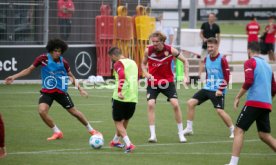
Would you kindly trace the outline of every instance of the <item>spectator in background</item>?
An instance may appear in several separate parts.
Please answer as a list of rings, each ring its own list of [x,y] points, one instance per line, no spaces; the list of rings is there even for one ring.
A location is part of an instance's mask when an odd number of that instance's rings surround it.
[[[202,40],[202,46],[201,59],[199,63],[199,70],[198,75],[200,80],[201,75],[203,71],[204,65],[204,60],[207,54],[207,40],[211,37],[213,37],[217,39],[219,46],[220,40],[220,29],[219,25],[215,23],[216,17],[217,16],[213,13],[210,13],[208,17],[208,22],[204,22],[201,27],[200,36],[200,37]]]
[[[248,45],[251,42],[258,42],[258,35],[260,30],[260,26],[258,22],[257,21],[256,17],[252,17],[251,21],[246,25],[246,32],[248,36]]]
[[[68,40],[69,36],[71,32],[71,27],[72,21],[71,19],[75,10],[74,4],[72,0],[58,0],[57,6],[58,10],[58,21],[60,28],[60,37],[64,40]]]
[[[174,41],[174,31],[173,27],[172,27],[168,25],[165,26],[163,23],[163,15],[159,15],[156,19],[156,31],[159,31],[163,33],[164,35],[165,33],[165,35],[167,39],[166,38],[165,44],[170,45],[172,45]]]
[[[267,53],[269,57],[269,61],[275,62],[275,56],[274,51],[275,47],[274,43],[275,44],[276,25],[274,22],[274,18],[272,15],[268,20],[269,24],[265,27],[265,33],[266,33],[265,37],[264,42],[267,52]]]
[[[4,121],[3,121],[1,113],[0,114],[0,159],[5,157],[7,154],[5,146],[5,134],[4,125]]]

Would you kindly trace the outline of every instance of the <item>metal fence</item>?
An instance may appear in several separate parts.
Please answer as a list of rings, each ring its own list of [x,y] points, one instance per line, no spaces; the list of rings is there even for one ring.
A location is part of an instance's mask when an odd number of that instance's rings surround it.
[[[0,0],[0,45],[39,45],[47,43],[48,38],[61,37],[59,22],[57,14],[58,10],[57,5],[58,0]],[[71,19],[71,30],[69,35],[66,39],[69,44],[95,44],[95,17],[100,14],[100,6],[103,4],[108,4],[112,7],[114,3],[117,3],[117,0],[73,0],[75,10]],[[135,15],[135,9],[138,4],[138,0],[122,0],[120,5],[127,5],[129,15],[131,16]],[[140,4],[145,6],[149,5],[149,0],[139,0]]]

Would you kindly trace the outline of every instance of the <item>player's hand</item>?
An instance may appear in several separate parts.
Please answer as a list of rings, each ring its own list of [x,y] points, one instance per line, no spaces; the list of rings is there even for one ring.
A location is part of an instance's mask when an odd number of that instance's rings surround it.
[[[236,111],[238,108],[240,99],[236,97],[234,101],[234,110]]]
[[[124,97],[120,91],[118,94],[118,97],[123,100],[124,98]]]
[[[184,84],[189,84],[190,83],[189,78],[190,77],[186,76],[184,78]]]
[[[151,74],[147,73],[146,72],[145,76],[148,80],[153,81],[154,79],[154,78]]]
[[[85,90],[81,88],[79,91],[80,91],[80,95],[84,97],[88,98],[88,94]]]
[[[221,96],[223,95],[223,92],[219,90],[217,90],[215,94],[215,96],[218,96],[216,97]]]
[[[5,84],[9,85],[10,83],[11,85],[14,80],[14,77],[12,76],[10,76],[5,79]]]

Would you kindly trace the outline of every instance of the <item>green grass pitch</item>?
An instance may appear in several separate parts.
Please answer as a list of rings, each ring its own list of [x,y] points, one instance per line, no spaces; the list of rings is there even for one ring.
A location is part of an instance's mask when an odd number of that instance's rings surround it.
[[[4,117],[6,132],[6,145],[8,152],[8,156],[0,161],[0,165],[74,165],[79,164],[86,165],[93,164],[98,165],[109,164],[120,165],[124,164],[133,165],[141,165],[145,164],[152,165],[222,165],[229,162],[231,154],[232,140],[228,138],[229,132],[224,124],[217,114],[209,101],[197,107],[196,116],[194,123],[194,130],[195,134],[192,136],[187,136],[188,142],[184,144],[178,143],[177,129],[170,104],[166,102],[166,98],[160,95],[157,101],[156,112],[156,129],[158,143],[154,144],[146,143],[149,136],[146,105],[146,95],[145,91],[139,91],[139,102],[134,116],[130,122],[128,130],[128,134],[131,140],[137,147],[133,154],[124,154],[122,150],[114,149],[109,148],[108,143],[113,138],[114,132],[114,126],[111,115],[111,100],[112,90],[108,89],[89,89],[89,98],[85,98],[81,97],[76,89],[70,89],[69,92],[77,108],[84,113],[94,128],[102,132],[105,140],[105,144],[103,148],[99,150],[92,149],[88,144],[89,135],[85,127],[63,109],[58,104],[54,103],[50,111],[50,114],[56,123],[62,130],[64,134],[64,139],[49,142],[45,139],[52,134],[52,131],[43,123],[38,114],[37,107],[40,85],[9,85],[11,86],[0,85],[0,111]],[[276,155],[272,150],[258,139],[255,123],[246,134],[244,145],[240,160],[240,165],[276,165]],[[234,84],[232,89],[228,90],[226,97],[226,110],[235,122],[240,110],[236,112],[232,109],[234,98],[242,84]],[[178,90],[179,99],[183,115],[183,121],[185,127],[186,125],[186,102],[198,89],[186,89],[182,88]],[[276,138],[276,112],[272,112],[271,117],[272,135]],[[243,98],[239,109],[241,109],[244,102]],[[276,105],[275,98],[272,104]]]

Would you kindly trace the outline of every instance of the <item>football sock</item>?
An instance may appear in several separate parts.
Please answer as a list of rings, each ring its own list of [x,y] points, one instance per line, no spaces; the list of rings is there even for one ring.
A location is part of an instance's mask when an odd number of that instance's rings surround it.
[[[229,128],[231,133],[234,132],[234,127],[235,129],[234,125],[231,125]]]
[[[86,126],[86,127],[90,133],[93,129],[92,127],[89,122]]]
[[[156,137],[155,130],[155,125],[151,125],[149,126],[150,130],[150,133],[152,138],[155,138]]]
[[[61,132],[61,130],[55,125],[52,129],[54,133],[59,132]]]
[[[189,120],[187,120],[187,129],[192,130],[193,126],[193,121]]]
[[[178,123],[177,126],[179,134],[180,133],[183,131],[183,123]]]
[[[233,156],[231,156],[230,165],[238,165],[239,157]]]
[[[124,143],[125,141],[126,146],[130,146],[131,143],[129,138],[130,137],[126,136],[124,138],[123,136]]]
[[[119,136],[116,134],[115,133],[113,140],[115,143],[118,143],[120,138],[120,136]]]

